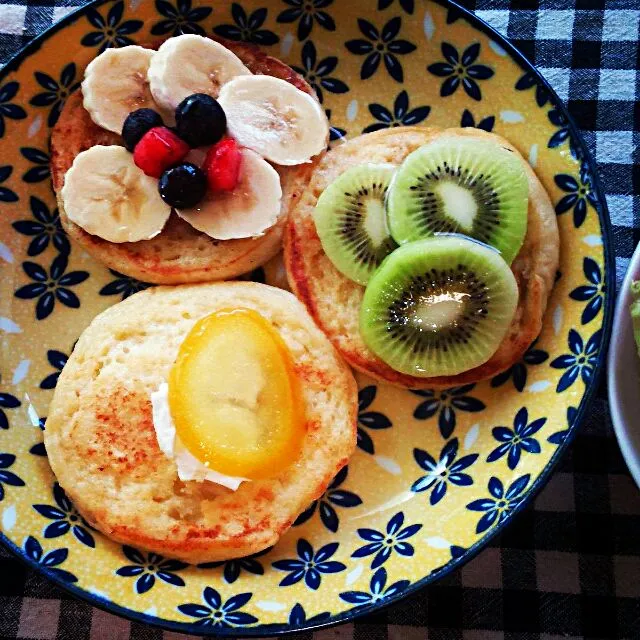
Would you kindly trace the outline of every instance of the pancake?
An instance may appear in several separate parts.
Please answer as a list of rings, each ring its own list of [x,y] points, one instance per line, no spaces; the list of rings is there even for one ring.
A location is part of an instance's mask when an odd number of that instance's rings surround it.
[[[287,167],[275,166],[280,175],[283,194],[280,218],[262,237],[219,241],[196,230],[173,212],[162,232],[150,240],[125,243],[113,243],[88,233],[68,219],[60,195],[66,171],[70,168],[77,154],[97,144],[108,145],[123,144],[121,137],[94,124],[82,103],[82,94],[79,90],[68,98],[51,136],[51,166],[53,186],[56,193],[62,225],[72,239],[84,247],[89,253],[112,269],[143,281],[159,284],[175,284],[230,279],[255,268],[274,256],[281,248],[284,224],[291,204],[300,195],[310,175],[310,164]],[[281,61],[263,53],[255,45],[216,39],[236,54],[253,73],[269,75],[286,80],[301,90],[315,97],[315,93],[301,77]],[[162,43],[156,42],[154,49]]]
[[[520,158],[526,168],[529,184],[528,228],[524,243],[512,266],[519,289],[519,304],[508,332],[495,354],[483,365],[453,376],[420,378],[395,371],[369,350],[359,333],[359,315],[364,287],[348,279],[337,270],[322,248],[312,216],[319,196],[328,185],[349,167],[364,163],[388,163],[399,165],[408,154],[441,134],[443,130],[413,127],[383,130],[361,136],[335,148],[315,163],[315,169],[307,187],[289,217],[285,232],[285,263],[291,288],[305,305],[317,324],[329,338],[350,365],[378,380],[409,388],[443,388],[467,384],[495,376],[517,362],[541,331],[543,317],[554,282],[559,260],[559,236],[554,208],[544,188],[529,165],[509,142],[492,134],[472,128],[446,130],[448,135],[496,139]]]
[[[97,316],[81,336],[58,381],[48,415],[44,437],[50,464],[59,482],[88,522],[114,540],[193,563],[221,560],[248,555],[273,545],[307,506],[322,494],[352,453],[356,442],[357,388],[352,373],[308,315],[302,304],[290,293],[259,283],[235,282],[152,288],[134,295]],[[183,340],[198,319],[215,311],[235,307],[253,308],[274,325],[290,351],[301,383],[307,429],[299,458],[274,478],[243,483],[236,492],[209,482],[179,481],[175,463],[160,451],[153,426],[150,396],[167,377]]]

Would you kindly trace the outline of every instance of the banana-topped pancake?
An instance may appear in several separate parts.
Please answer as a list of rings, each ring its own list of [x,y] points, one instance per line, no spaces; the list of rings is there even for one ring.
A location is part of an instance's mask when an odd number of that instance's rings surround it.
[[[69,97],[51,136],[52,175],[62,223],[67,232],[91,254],[111,268],[141,280],[163,285],[233,278],[264,263],[279,251],[286,214],[302,191],[310,175],[310,159],[324,151],[328,137],[328,120],[309,85],[288,66],[247,43],[219,41],[195,35],[182,35],[151,47],[131,46],[104,51],[87,66],[81,90]]]
[[[152,288],[131,297],[100,314],[82,334],[59,379],[49,411],[45,439],[49,461],[58,480],[86,520],[114,540],[194,563],[227,559],[255,553],[275,543],[309,504],[320,496],[354,450],[356,439],[357,389],[353,375],[293,294],[259,283],[235,282]]]
[[[290,287],[350,365],[380,380],[410,388],[453,387],[489,378],[517,363],[538,335],[559,262],[559,236],[553,204],[531,167],[506,139],[475,129],[433,129],[405,127],[366,134],[335,148],[318,161],[308,185],[290,215],[285,232],[285,260]]]

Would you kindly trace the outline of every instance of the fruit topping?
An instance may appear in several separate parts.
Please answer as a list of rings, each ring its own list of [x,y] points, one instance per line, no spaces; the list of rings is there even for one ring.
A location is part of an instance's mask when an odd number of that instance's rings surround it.
[[[149,86],[154,99],[164,108],[173,112],[186,97],[196,93],[203,93],[217,98],[221,86],[236,76],[251,74],[238,57],[224,46],[208,38],[193,33],[170,38],[162,44],[153,58],[148,71]]]
[[[316,229],[325,252],[339,271],[357,283],[366,284],[383,259],[397,246],[388,229],[384,202],[389,184],[395,171],[395,166],[388,164],[364,164],[349,168],[327,187],[319,197],[314,214]]]
[[[194,164],[190,163],[182,163],[165,171],[161,176],[159,182],[158,187],[160,195],[164,202],[172,207],[183,208],[187,208],[195,206],[201,200],[205,194],[207,186],[207,181],[204,172]]]
[[[252,149],[268,160],[281,165],[294,165],[306,162],[326,148],[329,135],[329,127],[326,115],[316,99],[284,80],[266,75],[237,76],[222,86],[218,100],[226,115],[228,131],[242,146]]]
[[[196,323],[183,342],[169,377],[169,404],[177,435],[193,456],[212,469],[227,475],[255,479],[277,475],[296,460],[301,447],[305,424],[302,398],[292,358],[282,338],[269,321],[252,309],[231,309],[217,312],[203,318]]]
[[[497,251],[476,241],[460,236],[439,236],[402,245],[388,256],[371,278],[365,290],[360,313],[360,332],[367,346],[386,363],[399,372],[421,377],[452,376],[483,364],[496,352],[512,321],[518,303],[518,287],[512,271]]]
[[[238,183],[233,190],[214,193],[210,188],[200,203],[191,209],[176,209],[177,214],[196,229],[216,239],[225,240],[254,237],[262,235],[277,222],[281,212],[281,204],[282,192],[279,174],[271,165],[250,149],[240,149],[241,165]]]
[[[175,113],[176,129],[178,135],[193,147],[216,144],[226,133],[226,116],[216,99],[206,94],[196,93],[185,98],[178,106]]]
[[[232,191],[236,186],[239,179],[242,156],[237,143],[233,138],[226,137],[217,144],[209,149],[206,156],[203,167],[206,174],[209,187],[213,193]]]
[[[152,238],[161,232],[172,209],[162,201],[158,192],[157,180],[147,176],[134,163],[132,155],[123,147],[118,145],[108,146],[96,145],[78,154],[66,174],[61,196],[65,212],[70,221],[92,234],[114,243],[133,242]]]
[[[163,120],[160,114],[152,109],[148,108],[141,108],[129,113],[123,124],[122,131],[122,136],[127,150],[133,151],[135,147],[143,136],[152,128],[164,126]]]
[[[408,155],[398,170],[390,187],[387,202],[390,230],[395,240],[400,244],[442,233],[461,233],[497,248],[510,265],[523,243],[527,227],[528,183],[522,160],[515,154],[494,141],[443,135]]]
[[[82,84],[83,104],[93,120],[98,126],[118,134],[122,132],[124,122],[130,112],[142,108],[157,108],[151,94],[147,80],[147,72],[151,61],[156,54],[153,50],[134,45],[118,48],[109,48],[98,56],[87,66]]]
[[[143,170],[146,175],[159,178],[166,169],[179,163],[189,152],[189,145],[171,130],[166,127],[155,127],[146,132],[135,147],[133,157],[135,164]]]

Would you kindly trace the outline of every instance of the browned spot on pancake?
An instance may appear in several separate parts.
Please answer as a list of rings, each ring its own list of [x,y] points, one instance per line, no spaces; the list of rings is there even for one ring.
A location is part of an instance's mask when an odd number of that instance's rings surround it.
[[[257,492],[256,498],[261,501],[268,502],[273,501],[274,497],[274,493],[272,489],[268,487],[263,487]]]
[[[331,378],[327,373],[316,368],[310,365],[305,365],[297,364],[295,368],[296,373],[301,382],[313,383],[322,387],[325,387],[331,384]]]
[[[108,395],[104,395],[97,404],[102,409],[95,413],[97,427],[94,432],[96,446],[111,459],[111,464],[120,468],[120,472],[130,472],[140,468],[144,462],[147,466],[145,473],[156,466],[154,461],[160,450],[157,441],[153,424],[151,403],[148,399],[131,393],[125,387],[117,387]],[[137,429],[132,433],[126,421],[121,418],[122,414],[120,408],[127,406],[128,412],[133,412],[137,417]],[[126,455],[117,455],[114,450],[120,452],[125,451]]]
[[[318,420],[308,420],[305,425],[305,429],[307,433],[312,433],[319,430],[320,429],[322,425],[321,424]]]

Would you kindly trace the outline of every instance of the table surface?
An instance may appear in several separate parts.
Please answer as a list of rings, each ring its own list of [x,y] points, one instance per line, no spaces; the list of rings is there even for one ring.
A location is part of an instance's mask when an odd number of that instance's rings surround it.
[[[535,504],[519,517],[500,538],[465,567],[396,606],[334,629],[292,636],[296,640],[307,638],[347,640],[421,639],[506,640],[593,638],[640,638],[640,494],[629,475],[612,432],[604,382],[576,440]],[[640,138],[640,57],[639,38],[640,0],[468,0],[463,3],[504,34],[542,71],[572,112],[598,165],[612,218],[618,285],[640,236],[640,194]],[[0,548],[0,638],[15,638],[115,640],[175,639],[188,637],[129,622],[75,600]],[[0,0],[0,65],[6,62],[19,48],[85,0]]]

